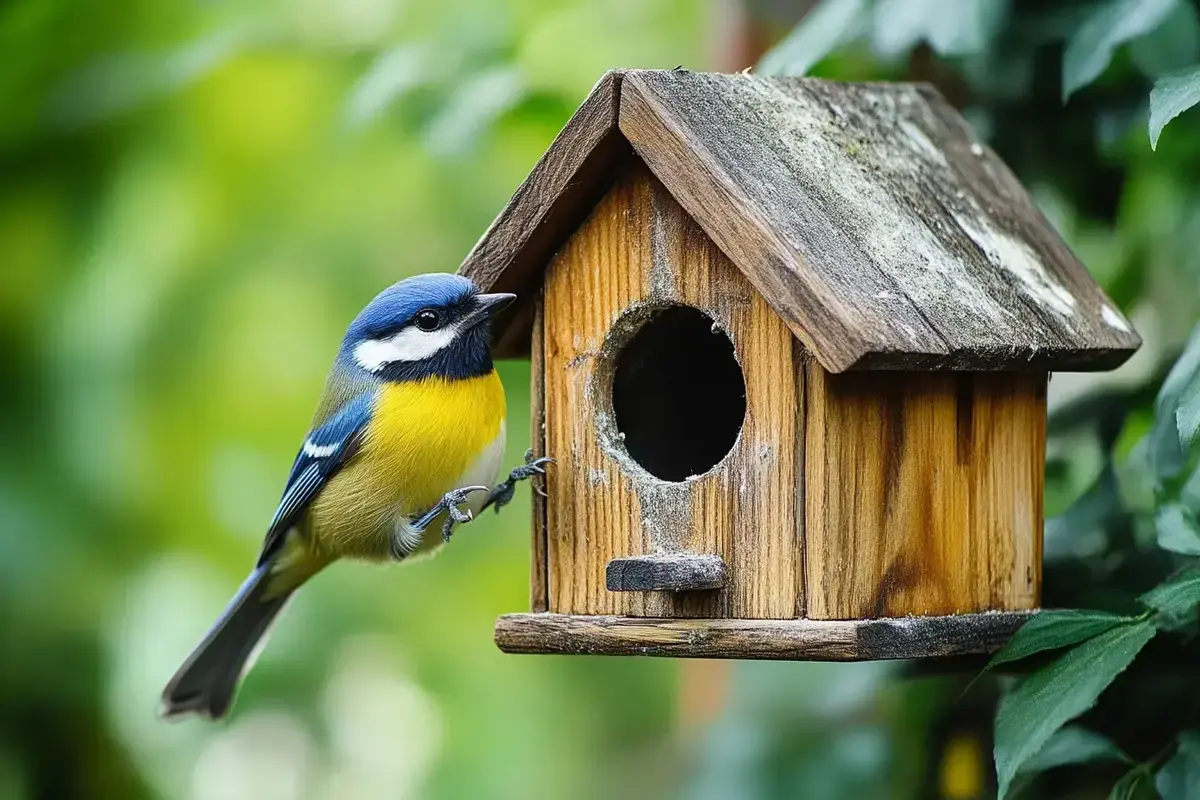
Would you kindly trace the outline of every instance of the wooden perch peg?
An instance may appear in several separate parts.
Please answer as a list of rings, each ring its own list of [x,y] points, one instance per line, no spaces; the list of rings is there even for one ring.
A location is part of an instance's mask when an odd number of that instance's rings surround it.
[[[670,591],[674,592],[719,589],[726,587],[727,571],[723,558],[710,554],[668,553],[617,558],[608,562],[606,569],[606,586],[609,591]]]

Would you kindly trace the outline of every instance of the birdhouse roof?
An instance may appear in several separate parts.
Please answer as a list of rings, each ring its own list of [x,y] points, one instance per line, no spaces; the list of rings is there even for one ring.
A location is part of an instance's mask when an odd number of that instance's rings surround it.
[[[607,189],[624,159],[635,153],[748,279],[826,369],[1108,369],[1121,363],[1140,345],[1140,337],[1037,208],[1021,184],[991,149],[976,139],[965,121],[932,87],[921,84],[851,84],[812,79],[641,70],[606,73],[466,259],[460,271],[485,288],[517,292],[525,303],[501,321],[496,339],[500,356],[528,353],[533,303],[548,262]]]

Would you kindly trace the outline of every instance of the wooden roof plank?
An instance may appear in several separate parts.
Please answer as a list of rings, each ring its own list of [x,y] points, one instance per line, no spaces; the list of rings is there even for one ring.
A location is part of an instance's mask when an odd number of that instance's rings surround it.
[[[801,186],[788,154],[780,152],[778,136],[747,136],[746,120],[732,116],[721,91],[714,91],[692,73],[630,72],[622,91],[620,129],[649,167],[714,242],[731,258],[826,368],[836,373],[848,369],[884,340],[909,363],[940,363],[949,353],[945,342],[921,317],[915,308],[839,229],[823,207]],[[810,268],[828,259],[821,251],[837,251],[841,270],[829,272]],[[872,311],[872,298],[888,298],[880,304],[891,308],[892,314],[864,313]]]
[[[1078,258],[1034,203],[1023,185],[1002,160],[987,146],[976,141],[962,116],[931,86],[915,86],[924,99],[932,122],[943,131],[942,145],[958,185],[970,187],[976,205],[986,210],[995,229],[1028,247],[1049,275],[1021,275],[1008,271],[1028,298],[1038,294],[1036,287],[1044,286],[1056,293],[1059,286],[1076,302],[1077,313],[1069,315],[1053,314],[1049,315],[1065,334],[1087,339],[1089,348],[1133,352],[1142,342],[1127,320],[1109,299]],[[1034,298],[1034,302],[1045,310],[1053,310],[1054,303]],[[989,253],[995,260],[999,254]]]
[[[1125,358],[1138,339],[993,152],[974,140],[932,90],[904,84],[844,84],[824,81],[656,71],[631,71],[625,78],[620,125],[638,152],[707,232],[753,280],[758,269],[793,274],[792,290],[822,284],[831,291],[814,293],[819,303],[832,294],[826,309],[866,343],[852,367],[930,367],[997,369],[1036,365],[1109,366]],[[676,145],[662,137],[635,138],[633,94],[648,97],[645,107],[668,119],[658,127],[674,131],[689,149],[667,169],[654,169]],[[743,253],[754,241],[734,232],[746,218],[767,229],[785,248],[766,266]],[[725,205],[710,210],[679,195],[692,193],[695,174],[724,181]],[[801,337],[828,369],[839,372],[845,359],[826,357],[837,345],[812,318]],[[764,292],[789,323],[792,297]],[[755,285],[787,291],[785,275],[760,276]],[[942,345],[941,360],[933,344],[935,335]]]

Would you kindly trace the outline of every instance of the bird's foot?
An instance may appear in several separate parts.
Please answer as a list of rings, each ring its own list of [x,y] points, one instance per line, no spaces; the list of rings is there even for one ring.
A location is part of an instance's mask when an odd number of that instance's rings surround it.
[[[463,510],[460,506],[466,505],[468,496],[473,492],[490,490],[485,486],[468,486],[448,491],[432,509],[412,523],[412,529],[418,532],[423,532],[441,513],[446,513],[447,517],[442,528],[442,535],[443,541],[448,542],[452,536],[453,528],[457,524],[470,522],[473,518],[473,514],[469,508]]]
[[[502,507],[512,500],[515,493],[515,486],[520,481],[530,479],[538,475],[546,475],[545,467],[555,462],[553,458],[546,457],[534,458],[532,449],[526,451],[524,464],[511,470],[508,478],[494,488],[484,506],[493,505],[498,513]],[[543,497],[547,496],[543,488],[536,483],[532,483],[533,490]]]

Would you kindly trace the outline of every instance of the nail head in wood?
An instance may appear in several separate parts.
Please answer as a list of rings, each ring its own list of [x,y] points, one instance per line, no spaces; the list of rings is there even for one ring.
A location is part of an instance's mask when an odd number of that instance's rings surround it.
[[[674,592],[719,589],[726,586],[727,570],[724,561],[718,556],[710,554],[668,553],[615,558],[608,562],[606,570],[606,586],[609,591],[670,591]]]

